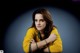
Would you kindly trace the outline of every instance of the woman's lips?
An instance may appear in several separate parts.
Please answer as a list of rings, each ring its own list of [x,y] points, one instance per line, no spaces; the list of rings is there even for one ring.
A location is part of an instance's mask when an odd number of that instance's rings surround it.
[[[39,28],[42,26],[37,26]]]

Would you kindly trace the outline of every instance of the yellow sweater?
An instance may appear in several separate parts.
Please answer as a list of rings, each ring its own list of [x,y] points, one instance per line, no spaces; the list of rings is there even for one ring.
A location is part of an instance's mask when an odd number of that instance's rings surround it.
[[[34,39],[35,36],[37,38],[35,38],[37,42],[41,41],[38,35],[37,30],[33,27],[34,28],[29,28],[27,31],[23,41],[23,49],[25,53],[29,53],[30,51],[30,42],[33,38]],[[48,47],[49,47],[50,52],[62,52],[63,48],[62,47],[62,41],[59,34],[57,29],[54,27],[54,28],[51,32],[50,34],[54,33],[54,35],[55,33],[57,37],[55,41],[50,43]]]

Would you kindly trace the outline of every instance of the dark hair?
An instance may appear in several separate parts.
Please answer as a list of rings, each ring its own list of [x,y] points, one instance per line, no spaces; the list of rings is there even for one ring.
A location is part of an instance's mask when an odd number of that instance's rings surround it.
[[[35,24],[35,15],[39,13],[40,14],[42,14],[44,19],[46,22],[46,26],[44,30],[44,32],[46,36],[46,39],[50,34],[51,30],[52,32],[53,27],[56,27],[53,25],[53,21],[50,13],[47,9],[43,8],[42,8],[35,10],[32,15],[32,18],[33,22],[31,27],[35,27],[36,29]]]

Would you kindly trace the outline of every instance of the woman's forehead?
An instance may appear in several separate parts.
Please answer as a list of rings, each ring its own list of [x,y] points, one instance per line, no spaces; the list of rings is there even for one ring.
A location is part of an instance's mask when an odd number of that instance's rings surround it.
[[[41,14],[36,14],[35,17],[35,19],[43,19],[43,15]]]

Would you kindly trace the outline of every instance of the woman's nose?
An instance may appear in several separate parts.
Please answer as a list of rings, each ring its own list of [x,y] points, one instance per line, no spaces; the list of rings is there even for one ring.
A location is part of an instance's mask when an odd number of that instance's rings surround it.
[[[39,20],[37,24],[40,25],[40,21]]]

